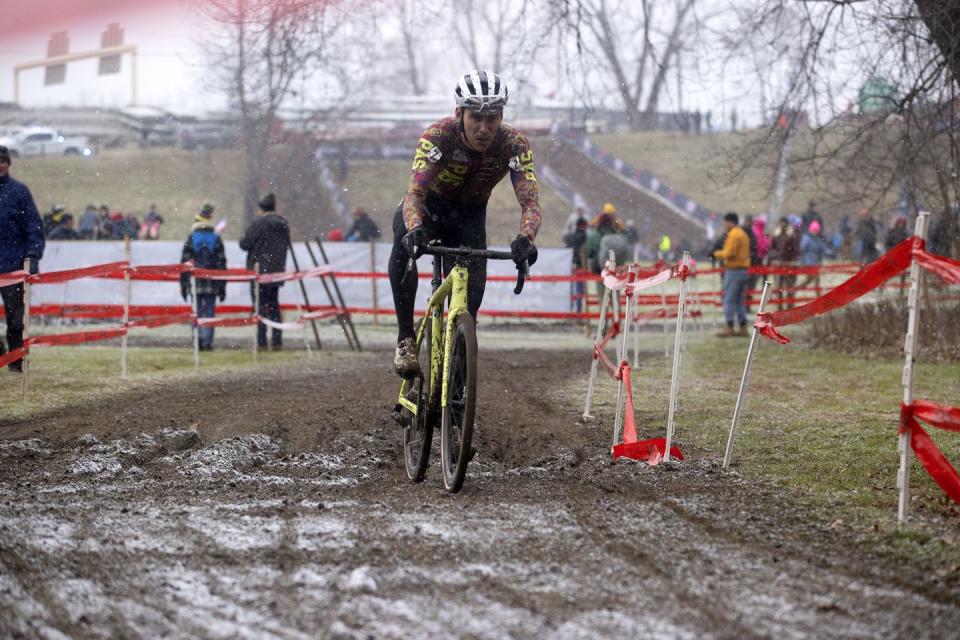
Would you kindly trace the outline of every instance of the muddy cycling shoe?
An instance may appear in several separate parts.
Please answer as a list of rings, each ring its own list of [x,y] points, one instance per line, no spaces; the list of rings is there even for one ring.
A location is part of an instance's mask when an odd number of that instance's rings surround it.
[[[418,352],[416,343],[412,337],[402,339],[396,349],[395,356],[393,362],[396,373],[403,378],[412,378],[421,374],[420,364],[418,360]]]

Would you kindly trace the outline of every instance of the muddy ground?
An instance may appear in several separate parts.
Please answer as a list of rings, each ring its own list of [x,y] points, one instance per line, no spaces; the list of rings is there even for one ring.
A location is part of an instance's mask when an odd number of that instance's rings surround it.
[[[716,452],[687,451],[687,462],[656,466],[609,460],[609,426],[578,424],[581,398],[563,394],[571,373],[585,373],[584,355],[579,351],[497,351],[482,356],[477,451],[462,494],[443,494],[434,464],[425,483],[412,485],[403,476],[398,429],[388,416],[396,386],[385,351],[214,376],[186,385],[172,381],[150,395],[122,396],[96,407],[80,406],[26,421],[0,424],[0,638],[188,637],[235,638],[636,638],[955,638],[960,628],[960,588],[918,567],[896,568],[855,535],[831,528],[828,518],[803,510],[782,490],[721,472]]]

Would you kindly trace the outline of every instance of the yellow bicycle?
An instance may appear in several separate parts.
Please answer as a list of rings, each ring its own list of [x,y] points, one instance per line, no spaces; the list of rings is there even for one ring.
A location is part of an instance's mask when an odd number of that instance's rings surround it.
[[[461,489],[472,452],[471,446],[476,405],[477,371],[478,352],[475,321],[467,309],[468,260],[472,258],[513,259],[510,252],[461,248],[449,248],[430,244],[422,253],[434,255],[433,264],[432,291],[423,320],[419,324],[416,340],[422,375],[403,381],[393,414],[403,429],[402,440],[406,473],[414,483],[423,480],[428,465],[434,430],[439,417],[442,479],[444,488],[453,494]],[[519,268],[514,294],[520,294],[529,269],[525,264]],[[443,278],[443,257],[451,258],[454,263],[447,276]],[[429,350],[419,349],[424,343],[429,344]],[[442,319],[446,305],[446,320]]]

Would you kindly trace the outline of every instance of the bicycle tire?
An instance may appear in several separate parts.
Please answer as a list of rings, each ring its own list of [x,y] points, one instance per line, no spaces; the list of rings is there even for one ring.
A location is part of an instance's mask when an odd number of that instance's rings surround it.
[[[403,429],[402,438],[404,464],[407,477],[415,483],[423,480],[429,464],[433,435],[434,420],[429,409],[428,401],[430,374],[430,324],[428,320],[418,354],[423,375],[411,382],[407,397],[417,403],[417,416],[412,415],[408,410],[403,409],[406,425]]]
[[[450,353],[446,354],[449,361],[449,374],[447,392],[447,401],[442,408],[441,421],[441,473],[445,490],[454,494],[462,488],[468,464],[472,455],[471,448],[476,405],[477,363],[478,354],[475,322],[468,313],[459,314],[454,323]]]

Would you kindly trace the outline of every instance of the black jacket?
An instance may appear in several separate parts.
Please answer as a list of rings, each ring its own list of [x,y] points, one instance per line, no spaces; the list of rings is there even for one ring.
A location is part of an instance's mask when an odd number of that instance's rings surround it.
[[[260,273],[272,273],[285,271],[287,253],[290,242],[290,234],[287,222],[284,218],[274,213],[269,213],[256,219],[245,231],[239,243],[240,248],[247,251],[246,268],[251,270],[257,262],[260,266]]]

